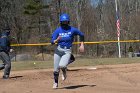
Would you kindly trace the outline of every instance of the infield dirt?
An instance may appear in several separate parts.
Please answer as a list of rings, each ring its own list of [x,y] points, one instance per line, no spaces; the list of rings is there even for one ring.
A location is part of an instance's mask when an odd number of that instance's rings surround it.
[[[0,79],[0,93],[139,93],[140,89],[140,63],[137,63],[133,64],[129,64],[109,65],[104,65],[96,66],[97,69],[87,69],[89,68],[93,68],[88,66],[86,67],[69,67],[69,70],[67,74],[68,76],[66,80],[64,81],[61,80],[61,74],[60,72],[59,84],[59,88],[57,89],[52,89],[53,81],[53,70],[51,69],[32,70],[16,71],[11,71],[11,74],[10,79],[6,80]],[[1,70],[0,75],[1,78],[3,73],[3,72]]]

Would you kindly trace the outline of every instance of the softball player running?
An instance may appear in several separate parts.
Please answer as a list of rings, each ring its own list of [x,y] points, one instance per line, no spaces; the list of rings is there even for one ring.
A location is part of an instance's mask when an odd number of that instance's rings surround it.
[[[80,37],[81,44],[80,45],[80,49],[79,47],[80,52],[84,52],[84,34],[76,28],[73,27],[69,25],[70,21],[70,18],[68,14],[62,14],[60,17],[60,27],[57,28],[52,35],[52,39],[51,42],[52,44],[57,43],[57,48],[55,49],[54,58],[54,81],[53,88],[56,88],[54,89],[58,88],[58,79],[60,70],[62,70],[62,80],[65,80],[67,76],[66,74],[67,66],[69,63],[71,56],[71,51],[73,40],[75,35],[79,35]]]

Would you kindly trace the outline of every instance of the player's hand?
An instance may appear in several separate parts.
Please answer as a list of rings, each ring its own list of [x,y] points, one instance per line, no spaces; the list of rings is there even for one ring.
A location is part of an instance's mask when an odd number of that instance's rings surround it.
[[[61,38],[61,36],[57,36],[59,37],[55,40],[54,39],[54,43],[57,43]]]
[[[10,48],[10,52],[13,52],[15,50],[11,49]]]
[[[84,50],[84,44],[81,44],[79,48],[79,49],[80,52],[84,52],[85,48]]]
[[[59,41],[61,38],[61,36],[57,36],[59,37],[55,40]]]

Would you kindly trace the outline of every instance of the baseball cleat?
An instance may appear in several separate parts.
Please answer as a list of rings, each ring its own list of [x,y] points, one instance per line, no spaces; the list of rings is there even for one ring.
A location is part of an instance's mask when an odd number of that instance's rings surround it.
[[[4,74],[3,79],[9,79],[9,75],[5,75]]]
[[[53,89],[57,89],[58,87],[58,83],[54,83],[53,85]]]

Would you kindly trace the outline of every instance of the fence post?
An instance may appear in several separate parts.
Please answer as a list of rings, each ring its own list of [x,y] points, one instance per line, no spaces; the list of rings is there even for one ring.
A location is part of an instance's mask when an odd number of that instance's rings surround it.
[[[126,58],[127,50],[126,41],[125,43],[125,56]]]
[[[41,46],[42,56],[43,61],[44,61],[44,57],[43,50],[43,46]]]
[[[96,52],[98,58],[99,55],[99,44],[97,44],[97,51]]]

